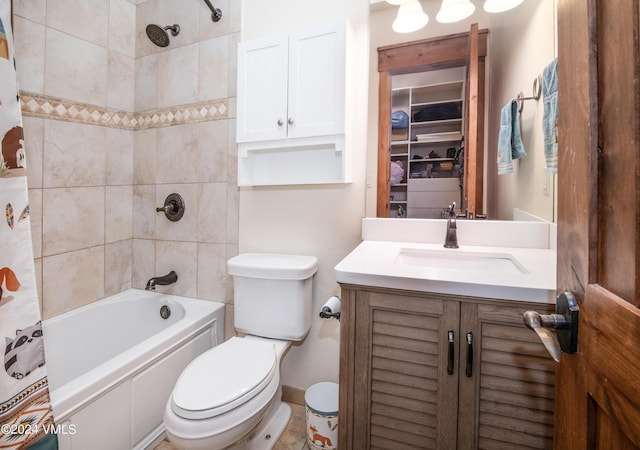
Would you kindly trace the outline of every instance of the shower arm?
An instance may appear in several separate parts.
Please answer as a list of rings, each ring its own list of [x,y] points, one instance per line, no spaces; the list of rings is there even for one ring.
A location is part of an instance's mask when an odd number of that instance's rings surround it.
[[[212,13],[211,18],[213,22],[218,22],[222,17],[222,11],[219,9],[214,7],[209,0],[204,0],[206,4],[211,11]]]

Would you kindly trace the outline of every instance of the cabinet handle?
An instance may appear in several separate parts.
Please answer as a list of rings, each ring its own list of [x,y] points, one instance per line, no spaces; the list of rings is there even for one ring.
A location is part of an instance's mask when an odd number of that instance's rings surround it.
[[[282,119],[278,119],[277,124],[279,126],[283,126],[284,122]]]
[[[455,358],[454,351],[454,332],[455,331],[451,330],[448,333],[448,356],[447,373],[451,376],[454,372],[454,356]]]
[[[295,124],[294,123],[294,119],[290,117],[288,120],[288,124],[291,125]]]
[[[472,377],[473,373],[472,374],[473,368],[473,335],[471,331],[466,334],[467,342],[466,367],[465,373],[467,377]]]

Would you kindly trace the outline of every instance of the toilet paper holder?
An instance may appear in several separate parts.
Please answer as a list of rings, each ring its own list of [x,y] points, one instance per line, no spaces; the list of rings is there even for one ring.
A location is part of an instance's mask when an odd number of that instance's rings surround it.
[[[336,296],[332,296],[322,307],[319,316],[324,319],[336,318],[339,322],[340,318],[340,310],[341,305],[340,298]]]

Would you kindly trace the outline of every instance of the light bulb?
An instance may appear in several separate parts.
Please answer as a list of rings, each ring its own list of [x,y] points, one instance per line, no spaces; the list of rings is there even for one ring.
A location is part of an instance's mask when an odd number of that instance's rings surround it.
[[[442,0],[441,8],[436,17],[436,21],[443,23],[451,23],[463,20],[471,15],[475,10],[475,6],[468,0]]]
[[[419,30],[427,24],[429,19],[422,9],[420,2],[417,0],[411,0],[399,6],[398,14],[392,25],[393,30],[398,33],[410,33]]]
[[[498,13],[506,11],[516,7],[521,4],[525,0],[486,0],[483,7],[486,12],[493,13]]]

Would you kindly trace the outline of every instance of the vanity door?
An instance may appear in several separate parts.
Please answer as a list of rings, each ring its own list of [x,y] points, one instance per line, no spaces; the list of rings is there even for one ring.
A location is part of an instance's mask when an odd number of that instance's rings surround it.
[[[357,290],[355,294],[355,308],[353,384],[353,413],[351,423],[341,421],[341,449],[388,449],[411,448],[442,450],[456,449],[457,431],[457,396],[458,370],[456,356],[459,348],[455,336],[449,339],[450,333],[457,333],[460,306],[459,302]],[[341,367],[341,378],[346,375]]]

